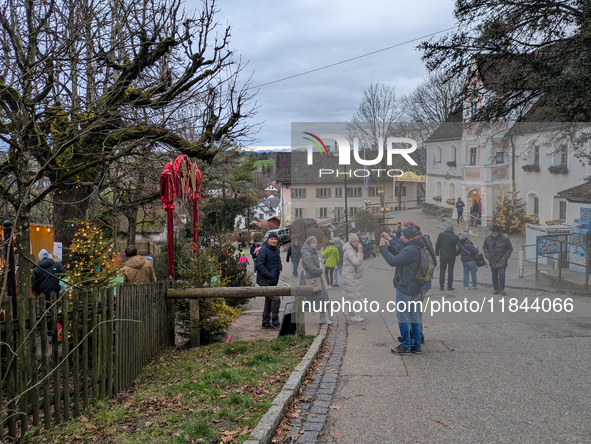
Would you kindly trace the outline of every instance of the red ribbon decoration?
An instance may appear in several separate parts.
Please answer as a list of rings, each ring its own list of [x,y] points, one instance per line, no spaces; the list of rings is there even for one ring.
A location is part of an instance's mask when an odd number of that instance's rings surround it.
[[[168,253],[168,278],[174,278],[174,247],[173,214],[175,207],[175,200],[177,177],[170,162],[168,161],[161,174],[160,183],[160,190],[162,205],[163,209],[167,210],[167,231]]]

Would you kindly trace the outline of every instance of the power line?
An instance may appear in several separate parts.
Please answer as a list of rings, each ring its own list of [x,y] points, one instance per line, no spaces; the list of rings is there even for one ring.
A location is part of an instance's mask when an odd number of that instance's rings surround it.
[[[258,88],[290,79],[298,77],[322,70],[352,61],[372,55],[385,51],[398,47],[432,36],[454,29],[456,29],[455,25],[454,27],[447,28],[442,30],[409,40],[381,49],[361,55],[348,59],[321,67],[300,73],[279,79],[248,88],[249,90]]]

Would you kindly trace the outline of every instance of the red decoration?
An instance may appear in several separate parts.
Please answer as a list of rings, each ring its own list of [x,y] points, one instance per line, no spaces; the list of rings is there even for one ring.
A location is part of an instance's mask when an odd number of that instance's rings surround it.
[[[176,185],[177,179],[175,171],[174,171],[171,163],[168,161],[161,174],[160,183],[160,190],[161,200],[163,204],[161,208],[168,210],[173,210],[175,207],[175,202],[174,202],[176,191]]]

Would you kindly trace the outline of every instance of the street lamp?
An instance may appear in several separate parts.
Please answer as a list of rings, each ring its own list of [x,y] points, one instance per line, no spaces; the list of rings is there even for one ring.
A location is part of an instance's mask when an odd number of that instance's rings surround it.
[[[365,210],[368,210],[368,208],[371,204],[371,199],[365,199],[364,202],[365,206]]]

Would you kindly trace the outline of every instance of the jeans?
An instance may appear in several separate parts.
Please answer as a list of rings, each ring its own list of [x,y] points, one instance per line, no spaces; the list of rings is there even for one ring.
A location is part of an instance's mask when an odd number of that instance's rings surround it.
[[[396,317],[398,322],[401,338],[401,345],[409,350],[413,346],[417,349],[421,348],[422,327],[419,313],[415,304],[409,305],[410,300],[416,302],[419,296],[410,296],[403,293],[398,289],[396,289]],[[402,307],[401,301],[405,303],[405,311],[398,311],[399,304]],[[410,330],[412,327],[412,345],[411,343]]]
[[[335,277],[335,286],[340,284],[338,280],[339,276],[340,275],[342,279],[343,269],[343,265],[341,264],[342,265],[337,265],[334,275]]]
[[[292,257],[293,271],[293,275],[294,277],[298,277],[298,268],[300,259],[294,260]]]
[[[440,288],[443,288],[445,284],[445,278],[446,268],[448,271],[448,288],[453,287],[453,272],[455,264],[455,257],[450,260],[445,261],[441,259],[440,266],[440,273],[439,280]]]
[[[506,268],[499,268],[497,269],[491,268],[493,286],[494,290],[504,290],[505,286],[505,274]]]
[[[469,286],[469,276],[471,272],[472,278],[472,282],[473,288],[477,288],[477,269],[475,261],[470,261],[468,262],[462,262],[463,266],[464,273],[463,278],[463,284],[465,288]]]
[[[459,225],[460,222],[463,218],[463,212],[458,211],[458,218],[457,220]]]
[[[475,218],[478,216],[478,212],[472,212],[471,215],[472,216],[469,225],[472,226],[476,226],[478,222],[479,221]]]
[[[262,319],[262,326],[268,325],[272,322],[273,325],[279,326],[279,311],[281,303],[281,299],[279,295],[274,297],[265,297],[265,301],[263,314]]]

